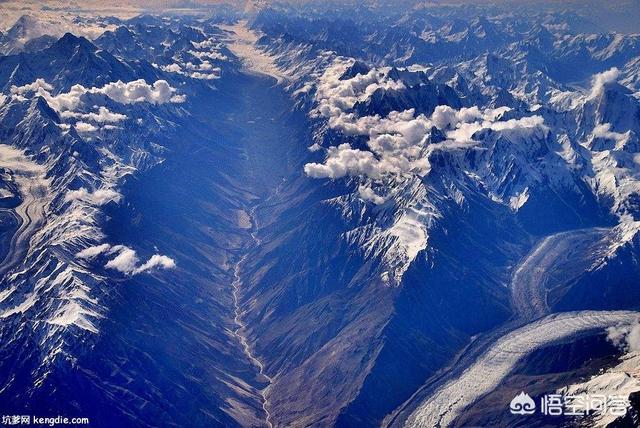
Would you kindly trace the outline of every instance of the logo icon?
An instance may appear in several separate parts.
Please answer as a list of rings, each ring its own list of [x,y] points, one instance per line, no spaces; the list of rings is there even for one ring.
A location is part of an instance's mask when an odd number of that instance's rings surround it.
[[[530,415],[535,413],[536,405],[533,399],[529,395],[522,391],[520,394],[513,398],[510,404],[510,411],[512,414],[523,415]]]

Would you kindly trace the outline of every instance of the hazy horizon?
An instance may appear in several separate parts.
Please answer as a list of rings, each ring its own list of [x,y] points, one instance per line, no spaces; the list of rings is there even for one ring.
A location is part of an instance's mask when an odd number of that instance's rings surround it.
[[[381,0],[359,1],[343,1],[289,0],[279,1],[257,0],[115,0],[107,5],[98,1],[66,1],[62,0],[34,1],[23,1],[5,0],[0,2],[0,8],[4,9],[4,15],[0,20],[0,27],[6,29],[23,14],[53,17],[60,13],[109,16],[128,17],[142,13],[160,13],[183,10],[206,11],[210,8],[222,5],[228,5],[241,10],[253,10],[272,5],[302,6],[339,7],[369,7],[397,13],[417,7],[437,7],[466,5],[491,8],[495,7],[504,8],[506,12],[557,10],[570,10],[596,23],[602,30],[632,33],[640,32],[640,25],[635,18],[640,12],[640,3],[632,0],[616,0],[604,4],[597,0],[497,0],[490,1],[480,0],[439,0],[421,1],[411,0],[397,1]],[[514,6],[521,9],[513,9]]]

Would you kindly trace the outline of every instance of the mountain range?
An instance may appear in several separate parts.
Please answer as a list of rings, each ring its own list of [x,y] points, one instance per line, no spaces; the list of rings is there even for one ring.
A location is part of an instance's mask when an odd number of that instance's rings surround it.
[[[265,6],[210,14],[162,14],[110,20],[114,27],[91,39],[69,33],[60,35],[33,17],[22,17],[0,40],[0,346],[0,413],[89,417],[94,426],[632,426],[638,423],[640,378],[637,366],[640,307],[640,35],[609,32],[571,11],[512,11],[492,6],[400,9],[393,14],[360,5],[329,10],[307,6]],[[538,401],[547,393],[620,395],[624,400],[624,415],[595,411],[586,416],[516,415],[508,411],[511,400],[523,391]]]

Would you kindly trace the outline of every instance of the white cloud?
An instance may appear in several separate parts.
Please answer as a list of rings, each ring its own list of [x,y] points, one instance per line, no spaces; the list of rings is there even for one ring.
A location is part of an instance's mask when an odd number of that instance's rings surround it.
[[[171,103],[184,103],[186,100],[186,95],[182,94],[178,94],[180,95],[174,95],[170,100]]]
[[[193,70],[207,70],[211,68],[211,64],[207,61],[206,61],[201,64],[197,65],[191,62],[188,62],[184,65],[186,69]]]
[[[117,25],[113,24],[98,24],[92,25],[91,23],[81,22],[75,22],[75,27],[67,29],[67,30],[78,36],[82,36],[91,40],[95,40],[105,32],[108,31],[113,31],[117,29]]]
[[[75,257],[82,259],[90,259],[95,257],[108,251],[112,247],[108,244],[100,244],[100,245],[89,247],[77,253]]]
[[[338,58],[335,63],[324,72],[317,85],[316,98],[318,105],[312,114],[316,116],[323,116],[329,118],[338,117],[354,106],[356,102],[366,100],[378,89],[398,90],[406,87],[401,81],[396,81],[387,77],[389,68],[373,69],[365,75],[359,74],[350,79],[339,80],[353,63],[350,59]]]
[[[212,38],[199,42],[191,41],[191,43],[194,47],[194,48],[198,49],[217,48],[217,49],[222,48],[223,44],[216,40]]]
[[[632,325],[623,325],[612,327],[607,330],[607,338],[615,345],[626,351],[632,352],[636,352],[640,351],[640,323],[636,323]]]
[[[307,148],[311,152],[316,152],[322,150],[322,146],[321,146],[317,143],[315,143]]]
[[[124,104],[129,104],[142,102],[146,102],[154,104],[162,104],[170,102],[176,90],[169,85],[165,80],[158,80],[153,85],[149,85],[143,78],[138,80],[126,83],[120,81],[109,83],[101,88],[92,88],[87,92],[104,94],[115,101]]]
[[[311,116],[326,118],[328,126],[349,136],[368,136],[368,150],[353,149],[348,143],[328,149],[326,160],[322,163],[308,163],[304,168],[307,175],[316,178],[337,178],[362,175],[377,179],[387,175],[399,175],[407,173],[426,174],[429,166],[425,155],[431,130],[434,126],[444,132],[451,143],[451,148],[477,143],[472,138],[475,133],[483,129],[489,129],[500,132],[510,139],[526,137],[538,131],[547,129],[541,116],[534,116],[502,121],[503,114],[511,109],[507,107],[481,110],[477,107],[463,108],[456,110],[448,106],[437,106],[430,118],[422,114],[416,115],[414,108],[399,112],[393,111],[383,118],[378,115],[359,117],[351,110],[356,102],[368,100],[374,92],[380,88],[396,90],[404,88],[404,83],[388,78],[389,68],[373,69],[365,75],[359,74],[352,78],[340,80],[352,61],[340,59],[319,78],[315,99],[317,104]]]
[[[449,106],[442,105],[435,108],[431,118],[433,123],[438,129],[443,130],[456,128],[459,124],[480,121],[486,121],[493,122],[497,120],[506,112],[511,109],[508,107],[502,107],[494,109],[486,109],[482,111],[476,106],[468,108],[463,107],[458,111]]]
[[[595,126],[592,133],[592,137],[613,140],[617,142],[621,142],[628,138],[628,134],[624,133],[618,133],[611,130],[611,124],[606,123],[604,124],[600,124]]]
[[[457,128],[446,133],[447,138],[453,141],[460,143],[471,143],[474,141],[472,137],[477,132],[483,129],[482,123],[477,122],[473,122],[471,123],[464,123],[460,124]]]
[[[378,195],[369,187],[363,186],[359,186],[358,191],[360,198],[366,201],[372,202],[377,205],[381,205],[385,202],[385,198]]]
[[[36,95],[43,97],[51,107],[58,112],[74,110],[80,105],[81,98],[88,90],[81,85],[75,85],[71,87],[69,92],[53,96],[50,93],[46,88],[41,87],[36,90]]]
[[[169,65],[159,67],[163,70],[163,71],[175,73],[182,73],[182,69],[180,65],[176,63],[174,63]]]
[[[473,135],[477,132],[485,129],[499,132],[512,141],[529,137],[540,131],[547,131],[548,127],[544,123],[544,118],[541,116],[529,116],[517,119],[510,119],[505,121],[497,120],[502,116],[502,112],[507,111],[503,108],[497,109],[488,109],[483,112],[477,121],[466,122],[460,121],[455,128],[445,133],[448,140],[452,143],[451,147],[464,147],[464,145],[478,143],[473,139]]]
[[[155,269],[172,269],[176,267],[175,261],[171,258],[164,255],[156,254],[151,257],[143,264],[139,264],[140,260],[135,250],[125,246],[119,245],[110,248],[109,254],[117,254],[114,258],[108,261],[105,265],[106,268],[113,269],[125,274],[131,276],[146,272]]]
[[[431,130],[434,125],[433,118],[428,118],[423,115],[415,116],[412,108],[403,112],[391,112],[385,119],[378,116],[368,116],[355,119],[352,114],[342,115],[340,124],[329,120],[329,127],[335,127],[348,135],[367,135],[369,138],[367,143],[369,150],[354,149],[348,144],[342,144],[328,149],[325,163],[310,163],[305,166],[305,172],[312,178],[339,178],[352,175],[364,175],[375,179],[388,174],[400,174],[414,172],[423,175],[426,171],[425,151]],[[490,129],[501,133],[512,140],[530,136],[538,131],[547,129],[541,116],[533,116],[503,121],[490,121],[500,116],[495,114],[496,110],[492,109],[477,114],[470,109],[458,110],[438,109],[436,122],[444,128],[455,127],[445,133],[450,142],[455,143],[452,147],[462,147],[466,144],[476,143],[472,138],[475,133],[483,129]],[[463,122],[475,118],[481,119],[474,122]]]
[[[38,78],[32,83],[21,86],[12,85],[10,89],[11,94],[19,95],[23,95],[27,93],[37,91],[41,89],[47,91],[52,91],[53,87],[49,84],[42,78]]]
[[[630,331],[627,337],[627,342],[630,350],[635,352],[640,351],[640,324],[636,324]]]
[[[175,95],[176,89],[172,87],[164,80],[158,80],[152,86],[142,79],[125,83],[121,81],[112,82],[100,87],[87,88],[81,85],[73,85],[68,92],[53,96],[50,92],[53,88],[42,79],[38,79],[33,83],[19,87],[13,86],[11,92],[18,96],[33,92],[38,96],[42,96],[53,109],[60,113],[69,111],[73,112],[78,108],[85,94],[102,94],[121,104],[130,104],[144,102],[155,104],[174,103],[184,102],[184,95]],[[99,112],[94,116],[90,116],[89,120],[95,119],[100,120],[109,117],[113,119],[118,117],[115,113],[107,114]]]
[[[163,71],[175,73],[190,77],[195,79],[206,80],[212,80],[220,78],[221,69],[218,67],[214,67],[209,61],[205,60],[202,63],[197,65],[190,62],[182,65],[175,63],[165,66],[160,67]]]
[[[449,106],[442,105],[444,106],[437,106],[434,111],[432,117],[433,124],[439,129],[443,130],[455,127],[460,121],[457,116],[457,112]]]
[[[536,115],[534,116],[530,116],[517,119],[512,119],[505,121],[501,121],[493,122],[489,124],[483,122],[483,127],[495,131],[500,131],[504,134],[516,137],[525,137],[530,135],[538,130],[545,130],[549,129],[544,124],[544,117]]]
[[[194,72],[189,74],[189,76],[195,79],[206,80],[212,80],[220,78],[220,76],[216,74],[210,74],[198,72]]]
[[[115,123],[127,119],[127,116],[122,114],[112,112],[104,106],[100,106],[97,113],[93,112],[87,113],[80,113],[76,112],[68,111],[61,113],[61,118],[73,118],[90,121],[97,123]]]
[[[206,59],[213,60],[225,61],[229,59],[223,54],[219,52],[215,51],[199,51],[190,50],[188,53],[201,60],[202,60]]]
[[[381,172],[378,159],[377,161],[372,152],[352,149],[350,145],[345,143],[328,149],[328,157],[324,164],[310,163],[304,166],[305,173],[311,177],[318,178],[340,178],[349,175],[365,175],[373,177],[379,177]]]
[[[84,122],[79,121],[81,122],[77,122],[74,126],[78,132],[83,133],[87,133],[94,132],[98,130],[98,128],[91,124]]]
[[[114,269],[120,272],[127,274],[132,274],[136,270],[136,266],[139,261],[136,252],[132,249],[124,247],[119,253],[116,257],[106,263],[105,267],[107,268]]]
[[[592,89],[590,94],[590,98],[594,98],[601,95],[603,92],[605,85],[617,81],[620,75],[619,69],[615,67],[611,68],[611,69],[601,73],[595,74],[592,78]]]
[[[174,260],[164,255],[155,254],[146,262],[142,265],[135,269],[134,273],[141,273],[152,269],[156,267],[166,269],[173,269],[176,265]]]
[[[65,196],[65,200],[68,201],[80,200],[96,206],[102,206],[112,201],[117,202],[121,201],[122,196],[120,193],[112,189],[99,189],[91,193],[85,188],[80,188],[80,189],[67,192]]]

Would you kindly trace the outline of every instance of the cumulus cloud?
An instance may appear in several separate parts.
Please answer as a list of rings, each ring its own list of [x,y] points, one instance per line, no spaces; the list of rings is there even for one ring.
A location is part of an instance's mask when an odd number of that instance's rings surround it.
[[[640,352],[640,323],[636,323],[632,325],[623,325],[611,327],[607,331],[607,338],[616,346],[628,352]]]
[[[176,63],[174,63],[169,65],[159,67],[163,70],[163,71],[175,73],[182,73],[182,69],[180,65]]]
[[[68,201],[80,200],[95,206],[101,206],[113,201],[114,202],[119,202],[123,196],[120,193],[112,189],[99,189],[91,193],[85,188],[80,188],[80,189],[67,192],[65,196],[65,200]]]
[[[164,80],[158,80],[152,86],[142,79],[126,83],[121,81],[112,82],[100,87],[87,88],[81,85],[73,85],[68,92],[55,95],[50,94],[53,88],[42,79],[38,79],[34,82],[20,87],[14,86],[10,89],[13,94],[21,96],[27,93],[33,93],[44,98],[51,107],[58,112],[74,111],[80,106],[84,94],[102,94],[115,101],[122,104],[130,104],[144,102],[155,104],[174,103],[184,102],[184,96],[176,95],[176,89],[172,87]],[[99,112],[90,117],[99,120],[108,117],[112,119],[118,116],[109,115]]]
[[[89,133],[94,132],[98,130],[98,128],[91,124],[85,122],[79,121],[74,126],[78,132],[83,133]]]
[[[135,250],[132,249],[125,246],[116,246],[118,247],[113,247],[112,252],[117,252],[117,256],[106,263],[105,267],[116,270],[127,275],[136,275],[156,268],[163,269],[173,269],[176,265],[174,260],[164,255],[155,254],[143,264],[139,264],[140,261]]]
[[[380,173],[379,161],[376,160],[372,152],[352,149],[350,145],[345,143],[328,149],[328,157],[324,164],[312,163],[305,165],[304,169],[306,174],[315,178],[340,178],[349,175],[365,175],[373,177],[379,177]]]
[[[108,261],[105,266],[106,268],[113,269],[126,274],[131,274],[136,271],[136,267],[139,262],[139,259],[136,253],[133,249],[125,247],[121,249],[118,253],[116,257]]]
[[[200,60],[206,60],[204,59],[213,60],[225,61],[229,59],[223,54],[219,52],[215,51],[197,51],[191,50],[187,52]]]
[[[105,268],[112,269],[127,275],[137,275],[155,269],[172,269],[176,267],[175,261],[171,258],[165,255],[155,254],[142,264],[135,250],[123,245],[100,244],[95,246],[89,247],[77,253],[76,257],[80,259],[93,259],[101,255],[105,255],[113,257],[105,263]]]
[[[23,95],[30,92],[35,92],[41,90],[48,91],[52,91],[53,87],[49,84],[42,78],[38,78],[32,83],[21,86],[12,85],[10,89],[11,94],[19,95]]]
[[[195,64],[191,62],[187,62],[185,65],[186,68],[192,70],[203,70],[201,71],[209,70],[213,69],[213,65],[208,61],[204,61],[200,64]]]
[[[453,123],[453,129],[446,132],[447,138],[454,142],[461,143],[470,143],[474,142],[473,135],[480,130],[487,129],[495,131],[501,131],[505,135],[510,136],[515,138],[528,136],[539,129],[547,129],[544,123],[544,117],[535,115],[517,119],[512,119],[505,121],[498,120],[507,109],[503,108],[497,109],[488,109],[482,112],[477,115],[468,113],[469,109],[463,109],[458,112],[453,112],[457,115]]]
[[[590,95],[590,98],[594,98],[600,96],[603,92],[606,85],[613,82],[617,81],[620,75],[620,69],[614,67],[602,73],[595,74],[592,78],[592,87]]]
[[[115,101],[124,104],[128,104],[146,102],[153,104],[162,104],[171,102],[176,90],[169,85],[165,80],[158,80],[153,85],[149,85],[143,78],[132,82],[125,83],[121,81],[113,82],[107,84],[101,88],[94,88],[87,90],[91,93],[101,93]]]
[[[100,244],[100,245],[89,247],[77,253],[76,257],[80,259],[91,259],[96,257],[99,255],[104,253],[112,247],[108,244]]]
[[[442,130],[455,127],[460,121],[457,114],[456,110],[455,110],[449,106],[444,105],[442,106],[437,106],[434,111],[432,117],[432,122],[437,128]]]
[[[61,113],[61,117],[66,118],[72,118],[99,123],[114,123],[119,122],[125,120],[128,116],[121,114],[112,112],[104,106],[99,107],[97,112],[81,113],[77,112],[67,111]]]
[[[629,347],[630,350],[635,352],[640,351],[640,324],[638,324],[633,327],[630,331],[627,337],[627,343]]]
[[[182,94],[178,94],[180,95],[175,95],[171,98],[170,102],[173,103],[184,103],[186,100],[186,95]]]
[[[210,49],[212,48],[219,49],[223,47],[222,43],[212,38],[199,42],[191,41],[192,46],[197,49]]]
[[[328,69],[320,79],[316,93],[316,108],[312,111],[313,116],[326,118],[328,126],[348,136],[367,136],[368,150],[354,149],[347,143],[328,149],[325,161],[321,163],[309,163],[303,168],[309,177],[334,179],[348,176],[366,176],[377,180],[384,176],[411,173],[422,175],[428,173],[427,148],[431,131],[435,126],[446,135],[450,148],[479,143],[473,140],[473,135],[480,130],[489,129],[500,133],[512,140],[530,136],[539,131],[547,129],[541,116],[533,116],[507,120],[502,120],[505,113],[511,109],[507,107],[481,110],[477,107],[454,109],[448,106],[437,106],[429,118],[423,114],[416,115],[414,109],[390,112],[385,118],[378,115],[358,117],[353,110],[354,103],[367,100],[378,88],[397,89],[404,87],[403,83],[388,78],[389,68],[373,69],[365,75],[360,74],[350,79],[341,79],[351,62],[338,60],[336,64]]]
[[[163,71],[175,73],[196,79],[203,80],[212,80],[220,78],[221,69],[218,67],[214,67],[208,60],[204,60],[199,64],[194,64],[191,62],[182,65],[175,63],[165,66],[160,67]]]
[[[358,191],[360,198],[364,200],[364,201],[368,201],[373,203],[377,205],[381,205],[385,202],[385,198],[378,195],[369,187],[363,186],[359,186]]]
[[[436,107],[431,117],[434,126],[441,130],[444,130],[456,128],[459,124],[477,121],[485,121],[492,122],[496,120],[511,108],[507,107],[502,107],[494,109],[487,109],[482,111],[476,106],[468,108],[463,108],[456,110],[449,106],[442,105]]]
[[[193,72],[189,74],[189,76],[195,79],[204,80],[211,80],[218,79],[220,76],[216,74],[206,73],[197,72]]]
[[[80,103],[82,95],[86,94],[88,90],[81,85],[75,85],[70,88],[69,92],[63,93],[55,96],[50,93],[54,88],[43,79],[40,78],[33,82],[33,83],[21,86],[12,86],[10,91],[15,96],[21,97],[29,93],[34,93],[34,95],[43,97],[48,102],[49,106],[58,112],[73,110],[77,108]]]
[[[387,77],[390,68],[373,69],[365,75],[359,74],[350,79],[340,79],[353,63],[354,61],[340,58],[324,72],[317,85],[316,94],[317,107],[312,114],[329,118],[339,116],[354,106],[356,102],[366,100],[378,89],[397,90],[405,88],[403,82],[394,80]]]
[[[322,146],[321,146],[317,143],[315,143],[307,148],[311,152],[316,152],[322,150]]]
[[[176,267],[175,261],[167,256],[163,255],[155,254],[146,262],[137,268],[135,269],[134,273],[141,273],[155,268],[172,269]]]
[[[611,131],[611,124],[607,123],[603,124],[596,125],[591,135],[595,138],[601,138],[611,140],[613,140],[617,142],[621,142],[625,140],[628,136],[628,134]]]

